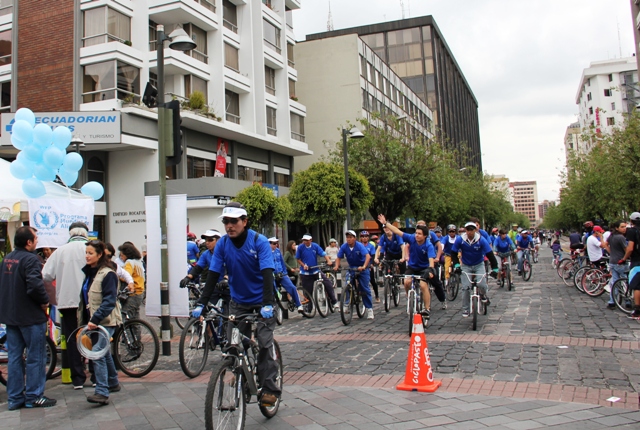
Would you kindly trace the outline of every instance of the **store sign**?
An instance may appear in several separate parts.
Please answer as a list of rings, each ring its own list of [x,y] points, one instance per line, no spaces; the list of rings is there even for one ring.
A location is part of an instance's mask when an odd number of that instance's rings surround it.
[[[86,144],[96,144],[121,143],[121,113],[117,111],[105,111],[103,112],[51,112],[35,113],[36,124],[46,124],[50,126],[54,129],[59,126],[65,126],[69,128],[74,136],[80,139]],[[1,126],[0,145],[11,146],[11,129],[14,121],[15,113],[3,113],[1,116]]]

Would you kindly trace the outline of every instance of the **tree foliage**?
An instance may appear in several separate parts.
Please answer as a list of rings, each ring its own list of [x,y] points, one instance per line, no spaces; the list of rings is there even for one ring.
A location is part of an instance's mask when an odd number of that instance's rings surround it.
[[[271,189],[263,187],[259,184],[255,184],[244,189],[235,197],[235,201],[237,201],[244,205],[248,214],[248,227],[266,235],[271,235],[274,223],[282,224],[289,218],[291,211],[291,205],[286,197],[276,197]]]

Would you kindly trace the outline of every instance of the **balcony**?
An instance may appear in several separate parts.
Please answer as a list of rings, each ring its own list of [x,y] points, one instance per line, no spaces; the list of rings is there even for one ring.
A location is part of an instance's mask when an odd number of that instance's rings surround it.
[[[285,6],[292,10],[301,8],[301,4],[300,0],[285,0]],[[637,3],[638,0],[636,0]]]
[[[149,19],[159,24],[165,25],[172,24],[182,24],[190,22],[202,29],[206,31],[218,30],[218,16],[212,11],[215,11],[213,0],[149,0]]]
[[[201,78],[201,79],[210,80],[210,69],[207,64],[183,52],[170,49],[170,48],[165,47],[164,51],[165,67],[165,75],[180,75],[193,74]],[[154,73],[157,73],[157,53],[153,51],[148,52],[149,70]]]

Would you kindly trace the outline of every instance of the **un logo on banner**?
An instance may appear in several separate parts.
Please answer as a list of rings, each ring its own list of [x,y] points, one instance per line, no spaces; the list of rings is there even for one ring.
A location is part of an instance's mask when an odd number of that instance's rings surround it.
[[[57,212],[53,211],[41,210],[37,210],[34,214],[34,220],[36,229],[47,230],[53,229],[57,226],[59,219]]]

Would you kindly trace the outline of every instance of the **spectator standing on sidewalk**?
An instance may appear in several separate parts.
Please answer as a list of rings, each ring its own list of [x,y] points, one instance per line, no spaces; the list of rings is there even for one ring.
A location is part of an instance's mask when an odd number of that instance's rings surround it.
[[[608,239],[608,243],[610,251],[609,262],[610,271],[612,276],[609,284],[610,290],[610,297],[607,306],[610,309],[615,309],[614,292],[612,287],[619,278],[624,277],[627,266],[624,257],[626,252],[627,242],[625,235],[626,234],[627,226],[625,222],[621,221],[617,221],[611,224],[611,234]]]
[[[330,259],[332,265],[335,261],[339,250],[336,239],[332,238],[331,237],[329,244],[330,245],[325,248],[325,252]]]
[[[640,212],[633,212],[630,216],[632,227],[628,227],[626,233],[626,238],[628,243],[624,257],[624,259],[630,262],[631,271],[629,274],[629,288],[633,290],[634,300],[634,309],[631,315],[631,318],[640,319],[640,278],[635,273],[639,270],[634,270],[635,268],[640,266]]]
[[[44,396],[46,377],[46,341],[47,311],[49,304],[49,298],[45,289],[41,271],[42,267],[39,257],[34,253],[37,245],[37,234],[34,228],[25,226],[17,229],[14,238],[15,249],[5,257],[2,263],[0,275],[0,323],[6,324],[8,359],[7,389],[9,410],[16,410],[21,408],[50,407],[56,405],[56,400]],[[26,358],[23,354],[26,349]]]

